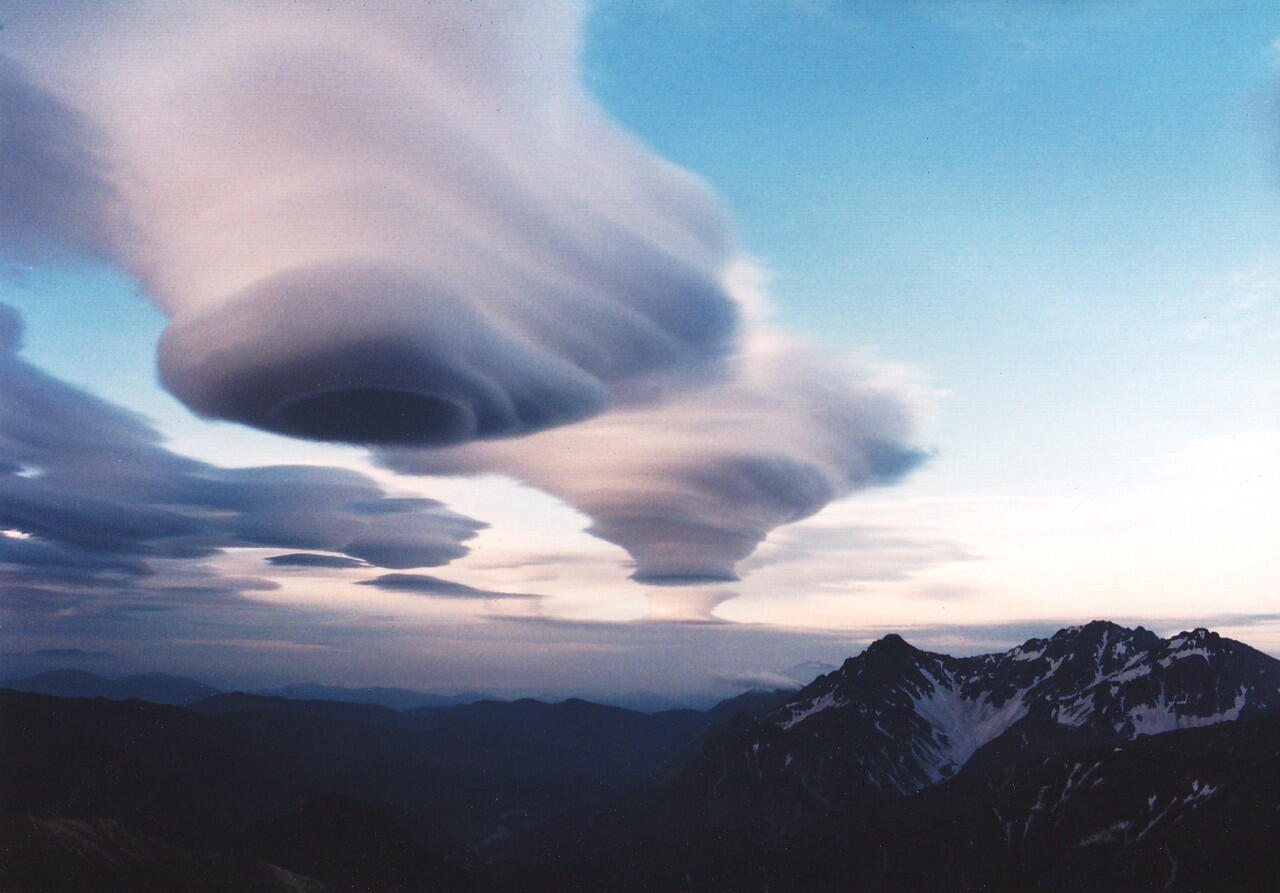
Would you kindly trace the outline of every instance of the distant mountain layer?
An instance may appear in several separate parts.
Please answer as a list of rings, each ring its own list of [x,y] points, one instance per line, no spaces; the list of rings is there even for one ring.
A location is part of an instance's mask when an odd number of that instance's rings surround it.
[[[401,688],[372,686],[364,687],[350,687],[310,683],[296,683],[276,688],[258,690],[256,694],[300,700],[325,700],[377,705],[395,710],[407,710],[424,707],[439,707],[470,703],[484,699],[485,695],[477,693],[469,693],[454,695],[442,695]]]
[[[85,671],[68,669],[50,671],[23,678],[5,681],[2,687],[14,690],[65,697],[98,697],[116,700],[136,699],[160,704],[187,705],[217,693],[218,689],[194,680],[158,673],[137,674],[120,679],[110,679]]]
[[[233,837],[249,823],[263,821],[310,798],[337,793],[379,806],[415,835],[432,838],[445,851],[461,852],[568,809],[609,800],[641,785],[715,726],[776,706],[782,694],[750,693],[706,712],[683,710],[649,714],[575,700],[551,704],[526,699],[399,712],[374,705],[294,700],[236,693],[211,695],[186,708],[134,701],[54,697],[0,690],[0,807],[9,812],[79,818],[113,817],[146,834],[179,835],[186,844]]]
[[[219,692],[218,688],[193,680],[161,673],[136,674],[120,679],[107,678],[81,669],[58,669],[0,681],[0,687],[64,697],[100,697],[116,700],[134,699],[185,706]],[[373,686],[351,687],[307,682],[255,690],[251,694],[292,700],[340,702],[375,705],[398,711],[452,707],[487,700],[512,701],[516,696],[467,692],[447,695],[402,688]],[[721,700],[712,696],[671,697],[640,691],[585,696],[581,699],[651,713],[682,709],[709,710]],[[68,658],[93,656],[77,649],[37,652],[47,658],[62,655]]]

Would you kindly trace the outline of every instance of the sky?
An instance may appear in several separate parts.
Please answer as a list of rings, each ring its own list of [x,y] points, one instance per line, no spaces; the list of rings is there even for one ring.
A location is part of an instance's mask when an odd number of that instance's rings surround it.
[[[725,695],[806,662],[836,663],[890,630],[928,649],[963,654],[1003,649],[1068,624],[1102,617],[1167,633],[1204,624],[1280,656],[1280,229],[1280,10],[1267,3],[853,3],[764,0],[703,6],[644,0],[535,8],[534,4],[162,4],[123,0],[49,12],[36,3],[0,4],[0,305],[0,618],[6,666],[27,670],[78,658],[106,673],[155,668],[242,687],[303,681],[544,695]]]

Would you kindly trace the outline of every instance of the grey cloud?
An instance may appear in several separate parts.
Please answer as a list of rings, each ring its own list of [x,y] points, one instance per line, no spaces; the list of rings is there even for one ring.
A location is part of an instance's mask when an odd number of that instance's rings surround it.
[[[0,55],[0,257],[23,261],[39,261],[73,252],[102,253],[106,247],[105,229],[115,200],[93,131],[82,115],[36,84],[11,60]]]
[[[728,377],[648,406],[618,409],[581,424],[512,442],[473,443],[442,450],[383,449],[376,454],[381,463],[402,473],[436,474],[502,473],[543,489],[573,505],[593,520],[588,532],[626,548],[635,562],[634,580],[648,584],[686,586],[737,580],[741,563],[774,528],[806,518],[833,501],[861,489],[893,483],[928,457],[910,442],[915,419],[912,389],[876,368],[857,368],[820,358],[804,343],[764,335],[746,345]]]
[[[428,575],[393,573],[383,575],[370,580],[360,581],[359,585],[365,585],[384,590],[448,598],[477,599],[540,599],[541,595],[522,593],[510,593],[477,589],[466,585]]]
[[[96,659],[108,658],[112,656],[107,652],[101,651],[86,651],[80,648],[50,648],[24,652],[6,652],[0,655],[4,657],[17,657],[21,656],[60,659],[61,658]]]
[[[782,671],[781,675],[805,685],[813,681],[818,677],[838,669],[837,665],[810,660],[790,666]]]
[[[746,671],[738,673],[730,673],[716,674],[716,679],[728,685],[740,688],[753,689],[768,689],[797,690],[802,688],[804,684],[794,679],[782,674],[765,671]]]
[[[231,6],[207,0],[178,5],[124,1],[125,15],[107,15],[90,5],[56,13],[30,4],[14,50],[40,83],[58,81],[107,140],[120,175],[113,177],[135,233],[113,233],[118,258],[170,318],[158,358],[165,385],[199,413],[297,437],[376,445],[386,466],[414,474],[507,474],[559,496],[593,518],[590,532],[629,551],[638,581],[671,587],[728,581],[769,532],[862,488],[894,483],[927,457],[912,443],[913,411],[907,391],[873,369],[852,370],[816,357],[812,347],[738,330],[737,304],[723,284],[734,254],[729,222],[711,191],[693,175],[657,157],[610,122],[582,86],[577,64],[583,7],[519,2],[492,9],[463,1],[342,5],[319,12],[279,0]],[[238,511],[230,524],[140,540],[137,554],[201,555],[233,543],[336,552],[394,569],[437,565],[463,554],[472,521],[447,522],[442,508],[364,518],[359,534],[348,535],[366,497],[351,492],[340,502]],[[196,468],[177,475],[180,506],[198,506],[267,484]],[[130,525],[188,524],[192,515],[165,496],[120,515],[113,541],[129,542]]]
[[[787,578],[797,584],[867,583],[905,580],[926,569],[947,563],[972,560],[978,556],[963,545],[932,532],[870,524],[815,522],[794,526],[771,537],[767,545],[742,564],[743,572],[754,572],[780,565],[788,565]]]
[[[191,562],[236,547],[311,549],[344,554],[349,565],[405,568],[443,565],[467,552],[465,543],[485,526],[430,499],[387,498],[380,487],[365,475],[339,468],[289,466],[225,469],[178,455],[164,448],[157,433],[139,417],[49,376],[20,358],[21,323],[13,309],[0,305],[0,578],[6,587],[50,588],[64,594],[114,592],[134,597],[141,591],[193,598],[209,591],[248,591],[275,585],[266,580],[220,577]]]
[[[362,444],[440,445],[525,434],[573,422],[692,378],[710,377],[730,347],[738,314],[719,279],[733,240],[715,196],[697,178],[651,153],[608,120],[581,85],[577,68],[580,4],[505,3],[498,16],[486,5],[463,2],[347,4],[321,10],[275,0],[234,6],[209,0],[180,6],[128,1],[111,17],[89,7],[54,12],[27,7],[24,33],[43,34],[42,41],[13,40],[14,51],[43,79],[60,81],[110,142],[120,193],[137,235],[114,233],[116,254],[172,320],[160,343],[159,368],[166,387],[198,413],[296,437]]]
[[[265,560],[274,567],[281,567],[328,568],[337,569],[368,568],[365,562],[344,556],[318,554],[312,553],[290,553],[268,557]]]

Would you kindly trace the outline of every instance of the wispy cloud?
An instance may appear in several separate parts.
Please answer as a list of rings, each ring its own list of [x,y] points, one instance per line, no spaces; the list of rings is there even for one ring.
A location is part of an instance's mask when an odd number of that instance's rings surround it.
[[[274,567],[323,568],[342,569],[366,568],[370,566],[366,562],[344,556],[309,553],[290,553],[281,555],[269,556],[265,560]]]
[[[478,599],[540,599],[540,595],[524,593],[511,593],[477,589],[467,585],[428,575],[394,573],[386,574],[370,580],[359,581],[359,585],[369,586],[388,591],[447,598]]]

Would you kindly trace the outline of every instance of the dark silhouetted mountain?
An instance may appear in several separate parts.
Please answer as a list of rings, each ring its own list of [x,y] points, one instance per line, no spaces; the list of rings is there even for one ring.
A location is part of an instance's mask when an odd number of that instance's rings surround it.
[[[854,891],[966,890],[1019,891],[1253,891],[1273,888],[1280,873],[1280,850],[1274,846],[1280,826],[1280,718],[1270,717],[1138,737],[1121,745],[1098,746],[1062,756],[963,774],[954,780],[910,797],[832,817],[791,845],[776,876],[789,879],[774,890],[844,889]]]
[[[569,809],[606,802],[642,784],[718,722],[747,715],[756,697],[723,708],[729,714],[686,711],[648,714],[574,700],[552,705],[536,701],[492,702],[398,713],[373,705],[288,700],[235,693],[208,698],[188,709],[146,703],[52,697],[0,691],[0,786],[9,812],[77,818],[111,817],[181,845],[221,845],[249,827],[319,795],[338,793],[375,805],[415,836],[448,855],[509,834],[512,830]]]
[[[13,893],[171,893],[178,890],[193,893],[326,893],[332,887],[266,863],[214,852],[184,849],[137,831],[111,819],[80,819],[4,816],[0,820],[0,889]]]
[[[718,737],[672,775],[670,791],[682,814],[713,828],[735,827],[761,839],[783,839],[828,813],[865,799],[909,794],[969,769],[996,767],[1014,760],[1061,754],[1098,744],[1126,742],[1142,735],[1280,712],[1280,662],[1247,646],[1201,629],[1163,640],[1143,628],[1129,629],[1101,621],[1068,629],[999,654],[959,658],[917,650],[896,634],[882,638],[754,723]]]
[[[443,695],[392,687],[347,687],[314,683],[296,683],[275,688],[257,690],[255,694],[301,700],[324,701],[337,701],[364,704],[372,704],[399,711],[428,707],[446,707],[469,703],[484,699],[485,695],[477,693],[466,693],[454,695]]]
[[[337,889],[386,893],[427,893],[432,890],[459,893],[479,889],[458,867],[422,849],[413,838],[378,810],[346,797],[333,795],[312,800],[281,817],[254,827],[244,835],[237,849],[260,860],[323,881]]]
[[[194,703],[190,706],[198,712],[209,715],[256,713],[305,715],[366,724],[374,726],[403,727],[409,725],[409,721],[403,713],[379,705],[326,700],[306,700],[234,692],[210,696]]]
[[[909,795],[868,800],[829,815],[783,845],[771,847],[735,831],[697,832],[676,845],[653,840],[615,840],[577,860],[550,859],[498,868],[497,884],[512,893],[683,890],[747,893],[1002,893],[1089,891],[1093,893],[1245,893],[1273,889],[1280,872],[1280,850],[1274,843],[1280,831],[1280,716],[1168,732],[1060,756],[959,775]]]
[[[118,679],[108,679],[83,670],[65,669],[41,673],[36,675],[4,682],[2,686],[15,690],[66,697],[99,697],[114,700],[137,699],[159,704],[186,705],[218,693],[218,689],[194,680],[158,673],[137,674]]]
[[[14,869],[38,873],[40,859],[70,847],[67,865],[89,865],[116,846],[139,854],[115,878],[128,889],[147,889],[175,871],[240,872],[246,883],[324,884],[330,890],[411,889],[462,864],[488,863],[486,881],[513,890],[1145,890],[1252,889],[1276,867],[1271,841],[1280,830],[1280,661],[1202,628],[1170,638],[1097,621],[997,654],[960,658],[922,651],[889,635],[798,692],[748,692],[706,711],[674,710],[650,714],[583,701],[490,701],[396,711],[378,705],[230,693],[205,697],[190,707],[0,691],[0,804],[31,859]]]
[[[601,809],[588,808],[522,834],[505,845],[506,857],[524,861],[552,848],[572,859],[642,839],[656,846],[686,846],[699,839],[739,840],[745,845],[781,845],[838,811],[907,796],[961,774],[1000,768],[1021,760],[1058,756],[1098,745],[1123,743],[1158,732],[1280,713],[1280,661],[1202,629],[1163,640],[1149,631],[1096,622],[1031,641],[1002,654],[958,658],[916,650],[899,636],[887,636],[753,721],[721,726],[670,767],[661,780]]]
[[[774,709],[789,701],[795,693],[789,690],[752,690],[722,701],[707,711],[709,718],[715,721],[709,727],[716,728],[731,720],[735,722],[746,722]]]

